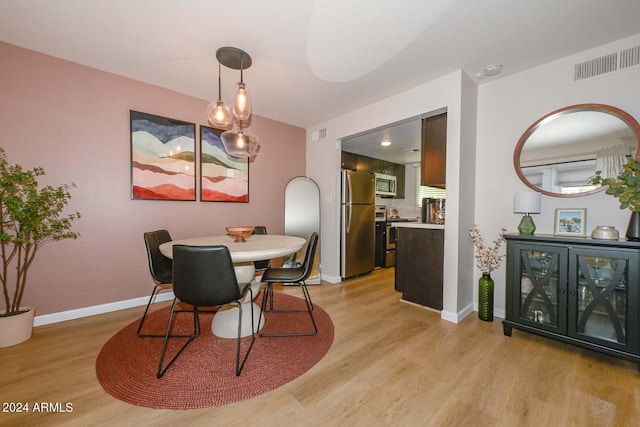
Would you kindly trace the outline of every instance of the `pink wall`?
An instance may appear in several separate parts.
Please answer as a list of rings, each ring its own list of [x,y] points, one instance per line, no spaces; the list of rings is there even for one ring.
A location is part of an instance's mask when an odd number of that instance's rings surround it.
[[[205,115],[206,101],[6,44],[0,42],[0,134],[0,146],[4,147],[10,163],[18,163],[27,168],[42,166],[48,174],[40,181],[44,184],[76,183],[77,188],[73,189],[70,210],[81,212],[82,218],[74,222],[74,230],[82,234],[79,239],[52,243],[42,248],[31,270],[24,305],[35,305],[38,315],[86,307],[148,295],[152,288],[143,241],[143,231],[167,228],[175,239],[210,234],[223,234],[226,225],[264,224],[272,234],[284,232],[284,187],[292,177],[305,175],[305,129],[254,116],[250,131],[259,138],[263,152],[250,167],[250,203],[238,203],[130,200],[130,145],[129,110],[135,110],[199,124],[208,125]]]

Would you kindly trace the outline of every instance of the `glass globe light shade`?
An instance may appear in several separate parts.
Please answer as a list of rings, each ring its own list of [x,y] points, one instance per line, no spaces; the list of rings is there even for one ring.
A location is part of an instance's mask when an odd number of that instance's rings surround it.
[[[219,101],[209,103],[206,111],[207,117],[210,123],[215,126],[220,127],[226,127],[231,123],[232,119],[231,113],[229,107],[225,105],[222,100],[217,100]]]
[[[233,113],[236,119],[240,121],[244,121],[248,120],[251,114],[252,106],[252,100],[244,82],[238,82],[235,86],[235,102],[233,108]]]
[[[257,156],[260,150],[260,146],[255,136],[245,133],[241,127],[238,131],[225,131],[220,135],[225,150],[229,156],[241,158],[243,157],[254,158]]]

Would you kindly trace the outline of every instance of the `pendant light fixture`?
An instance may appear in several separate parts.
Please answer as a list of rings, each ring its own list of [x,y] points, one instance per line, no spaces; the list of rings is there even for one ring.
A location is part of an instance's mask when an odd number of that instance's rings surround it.
[[[247,53],[240,49],[232,47],[222,47],[217,50],[216,57],[219,63],[229,68],[233,69],[240,70],[240,82],[236,83],[235,88],[235,96],[233,108],[233,117],[230,118],[238,125],[237,130],[229,130],[222,133],[221,138],[225,150],[229,156],[236,157],[246,157],[251,161],[260,153],[260,147],[255,136],[246,133],[244,126],[250,122],[252,106],[252,100],[243,79],[243,70],[249,68],[252,64],[251,58]],[[218,104],[223,102],[219,99],[215,105],[209,104],[213,113]],[[219,78],[219,94],[220,92],[220,76]],[[209,113],[208,116],[211,120]]]
[[[207,117],[210,123],[215,126],[222,127],[227,127],[231,123],[233,118],[229,107],[225,105],[221,98],[221,78],[220,73],[221,65],[219,60],[218,62],[218,100],[209,104],[207,108]]]
[[[247,157],[251,160],[255,159],[259,153],[261,147],[258,143],[256,137],[245,132],[243,128],[242,121],[239,121],[237,131],[225,131],[220,135],[225,150],[229,156],[241,158]]]

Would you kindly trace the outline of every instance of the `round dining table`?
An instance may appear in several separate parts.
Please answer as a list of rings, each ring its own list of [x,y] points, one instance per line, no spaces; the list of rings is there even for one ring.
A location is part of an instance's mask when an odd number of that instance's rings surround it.
[[[253,261],[272,259],[287,256],[300,250],[305,245],[306,240],[300,237],[280,235],[250,235],[245,242],[235,242],[233,237],[226,235],[215,235],[174,240],[163,244],[159,247],[162,254],[172,259],[173,245],[177,244],[195,246],[223,245],[228,247],[239,284],[251,283],[252,295],[256,297],[260,289],[260,281],[255,279],[255,267]],[[214,317],[212,324],[212,333],[218,337],[227,338],[236,338],[237,332],[238,307],[234,305],[229,305],[220,308]],[[252,334],[251,315],[248,310],[253,309],[255,325],[254,331],[258,331],[263,327],[264,317],[260,316],[261,308],[248,297],[243,302],[241,307],[243,311],[241,336],[248,336]],[[263,321],[258,324],[260,317]]]

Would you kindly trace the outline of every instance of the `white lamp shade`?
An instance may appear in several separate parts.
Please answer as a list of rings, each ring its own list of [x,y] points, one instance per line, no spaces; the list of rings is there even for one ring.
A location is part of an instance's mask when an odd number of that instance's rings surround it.
[[[541,209],[541,194],[537,192],[519,192],[514,194],[514,207],[513,209],[514,213],[522,213],[527,214],[536,213],[534,214],[540,213]]]

